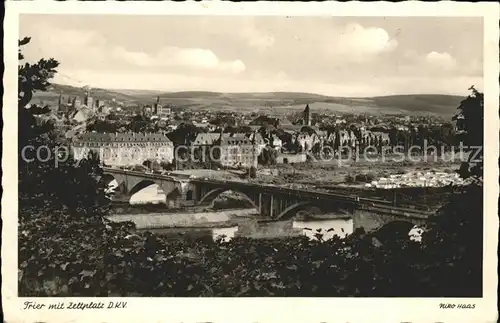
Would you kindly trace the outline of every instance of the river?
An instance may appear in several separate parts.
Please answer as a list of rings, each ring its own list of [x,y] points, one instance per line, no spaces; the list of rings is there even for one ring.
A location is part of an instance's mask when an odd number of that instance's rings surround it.
[[[221,238],[228,240],[236,236],[256,238],[268,238],[304,235],[316,240],[316,234],[321,231],[323,239],[330,239],[335,235],[342,237],[353,232],[353,224],[351,219],[343,217],[306,221],[271,221],[265,222],[259,221],[255,209],[221,210],[198,212],[168,212],[167,208],[164,213],[117,214],[110,217],[113,221],[133,221],[136,225],[137,229],[165,235],[193,235],[210,236],[214,239]],[[130,205],[165,203],[165,195],[155,183],[130,196]]]

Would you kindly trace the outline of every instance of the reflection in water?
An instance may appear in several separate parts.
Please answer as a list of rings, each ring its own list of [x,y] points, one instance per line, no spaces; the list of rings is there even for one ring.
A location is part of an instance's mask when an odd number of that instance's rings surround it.
[[[234,238],[235,234],[238,230],[238,226],[233,226],[235,227],[221,228],[216,228],[212,230],[212,236],[214,240],[221,239],[224,235],[223,241],[228,241]]]
[[[425,229],[426,228],[422,227],[416,225],[410,230],[409,235],[410,240],[417,242],[421,242],[422,240],[422,234],[424,233]]]
[[[321,229],[322,237],[323,240],[330,240],[335,234],[343,239],[347,235],[352,233],[353,229],[353,224],[351,219],[331,219],[327,220],[303,221],[295,221],[291,224],[293,229],[299,229],[299,232],[311,239],[317,239],[316,234],[318,229]],[[228,241],[237,235],[245,237],[260,238],[267,238],[288,236],[294,235],[291,230],[287,229],[287,226],[283,225],[276,225],[276,222],[267,223],[261,224],[250,232],[246,231],[243,226],[236,226],[224,228],[212,228],[212,236],[214,240],[223,235],[226,236],[224,241]]]
[[[348,218],[349,219],[329,219],[325,220],[305,221],[293,221],[293,228],[301,228],[303,229],[302,233],[311,239],[316,239],[315,235],[320,228],[323,240],[328,240],[332,238],[336,235],[344,239],[349,233],[350,235],[353,231],[353,223],[352,219]]]

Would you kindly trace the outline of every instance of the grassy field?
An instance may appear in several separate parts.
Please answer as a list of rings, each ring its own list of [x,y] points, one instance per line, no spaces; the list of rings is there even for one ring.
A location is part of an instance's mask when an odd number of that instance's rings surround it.
[[[378,97],[352,98],[332,97],[309,93],[281,92],[257,93],[225,93],[198,91],[191,91],[167,93],[162,93],[158,91],[122,90],[92,89],[92,95],[96,98],[108,101],[113,99],[126,105],[152,104],[158,95],[164,105],[168,104],[185,109],[203,109],[215,111],[232,111],[245,112],[264,111],[268,110],[278,114],[286,111],[303,109],[304,104],[310,104],[311,108],[316,112],[346,113],[397,114],[410,114],[414,115],[429,114],[444,116],[452,116],[463,97],[447,95],[398,95]],[[68,96],[84,95],[83,89],[66,85],[53,84],[48,92],[36,92],[34,98],[37,103],[42,101],[46,104],[57,104],[58,96],[62,94]]]

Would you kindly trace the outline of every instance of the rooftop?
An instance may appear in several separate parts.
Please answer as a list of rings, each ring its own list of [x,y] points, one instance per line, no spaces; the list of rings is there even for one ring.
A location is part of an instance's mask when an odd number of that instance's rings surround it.
[[[82,142],[149,142],[153,141],[160,142],[170,142],[170,139],[166,135],[159,133],[103,133],[91,132],[89,133],[85,133],[77,137],[77,141]]]
[[[253,134],[255,133],[244,134],[246,133],[222,133],[222,144],[230,144],[228,145],[237,144],[251,144],[254,139],[257,144],[263,143],[263,138],[259,133]],[[193,143],[196,145],[211,145],[218,141],[221,137],[221,133],[213,132],[211,133],[199,133]]]

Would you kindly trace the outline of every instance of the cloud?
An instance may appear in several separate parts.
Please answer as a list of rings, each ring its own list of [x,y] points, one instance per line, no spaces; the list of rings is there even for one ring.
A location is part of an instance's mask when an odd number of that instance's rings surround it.
[[[332,53],[359,60],[368,59],[383,53],[390,52],[397,48],[398,42],[390,37],[386,30],[372,27],[366,28],[358,24],[348,24],[340,33],[337,37],[333,37],[331,41],[330,49]]]
[[[159,68],[192,71],[206,71],[236,74],[246,71],[246,66],[240,59],[230,60],[221,60],[212,50],[203,48],[184,48],[172,46],[165,46],[151,53],[130,50],[124,47],[112,43],[103,36],[95,32],[84,30],[55,28],[49,24],[42,24],[29,34],[34,36],[32,42],[26,49],[31,52],[35,60],[39,57],[55,57],[65,66],[73,67],[82,66],[90,68],[107,68],[112,66],[118,69]]]
[[[159,51],[152,55],[142,52],[137,52],[129,51],[121,47],[117,47],[113,50],[112,54],[115,59],[123,60],[131,64],[142,67],[150,67],[185,68],[189,69],[227,72],[236,74],[245,71],[246,67],[244,63],[240,60],[226,61],[221,61],[213,51],[207,49],[195,48],[162,47]]]
[[[483,65],[481,59],[472,59],[468,60],[464,59],[459,60],[447,52],[442,52],[432,51],[424,54],[420,54],[413,50],[409,50],[404,53],[398,63],[398,71],[403,75],[418,77],[422,77],[425,76],[433,80],[454,77],[476,78],[483,76]]]
[[[438,69],[451,70],[455,69],[457,65],[457,63],[456,59],[446,52],[440,53],[433,51],[429,53],[428,53],[425,58],[426,62],[434,68]]]
[[[204,89],[223,92],[268,91],[310,91],[342,96],[366,96],[413,92],[432,93],[449,92],[462,93],[464,87],[479,83],[483,73],[482,47],[462,34],[436,31],[436,37],[421,37],[422,21],[407,22],[400,19],[389,24],[390,19],[340,18],[297,17],[292,19],[271,17],[175,17],[166,20],[161,17],[101,17],[86,15],[73,16],[65,15],[52,16],[42,14],[36,19],[32,16],[21,19],[20,36],[32,36],[32,41],[23,50],[28,61],[35,61],[42,57],[54,57],[61,63],[57,81],[63,83],[79,80],[81,84],[110,88],[136,88],[174,91]]]

